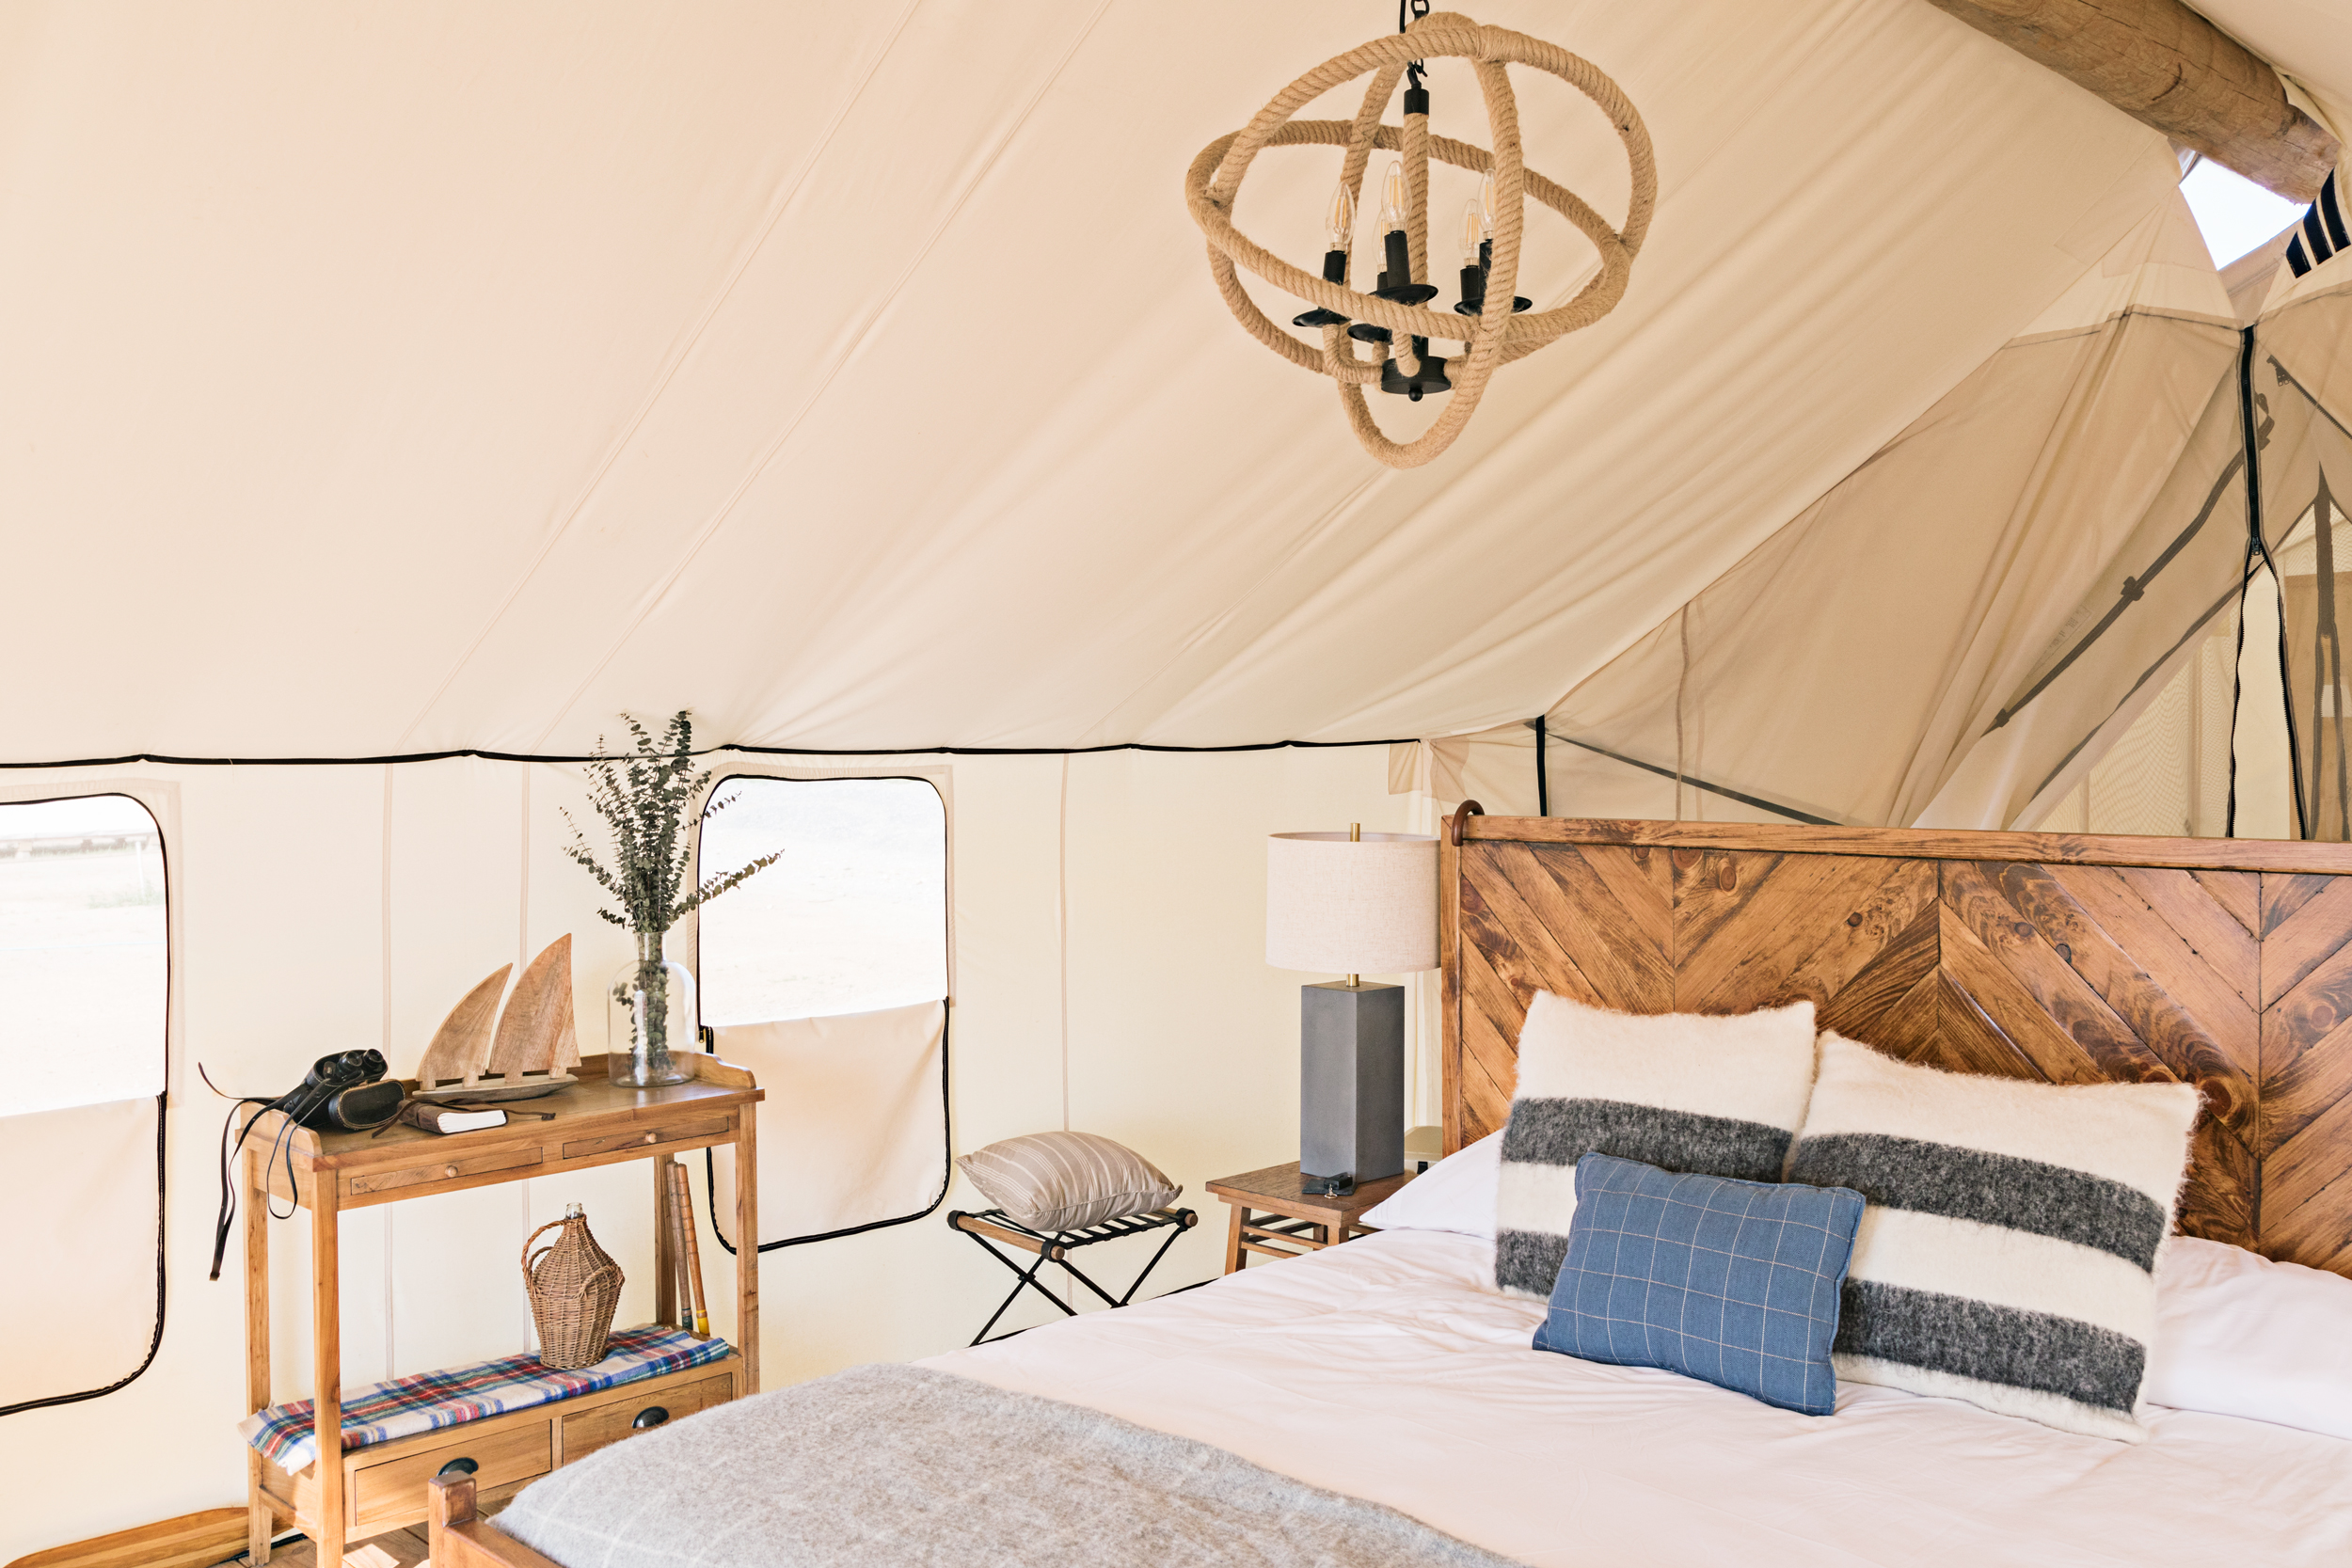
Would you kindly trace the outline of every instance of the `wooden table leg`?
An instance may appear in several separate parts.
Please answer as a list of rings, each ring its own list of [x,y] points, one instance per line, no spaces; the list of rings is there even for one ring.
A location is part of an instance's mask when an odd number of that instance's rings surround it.
[[[318,1509],[315,1560],[324,1568],[341,1568],[346,1539],[346,1505],[341,1427],[339,1259],[339,1220],[334,1172],[313,1173],[311,1190],[315,1361],[315,1436]]]
[[[1227,1275],[1239,1271],[1246,1266],[1247,1255],[1242,1246],[1243,1228],[1248,1212],[1247,1206],[1229,1202],[1230,1223],[1224,1272]]]
[[[757,1393],[760,1386],[759,1270],[756,1150],[754,1103],[738,1107],[735,1148],[738,1311],[738,1351],[742,1358],[746,1395]]]
[[[272,1403],[269,1332],[269,1276],[267,1233],[266,1152],[261,1145],[248,1142],[244,1157],[243,1229],[246,1279],[246,1404],[249,1413],[262,1410]],[[276,1529],[275,1513],[262,1494],[262,1457],[249,1444],[246,1455],[248,1479],[248,1558],[257,1566],[269,1562],[271,1539]]]

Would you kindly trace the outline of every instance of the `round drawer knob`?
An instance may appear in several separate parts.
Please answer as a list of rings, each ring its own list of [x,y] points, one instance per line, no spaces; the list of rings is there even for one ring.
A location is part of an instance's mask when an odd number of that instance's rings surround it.
[[[457,1164],[452,1164],[444,1167],[445,1178],[455,1178],[460,1174]]]
[[[666,1424],[670,1418],[667,1408],[656,1405],[648,1407],[638,1413],[631,1422],[632,1428],[641,1430],[651,1429]]]
[[[654,1144],[658,1141],[658,1134],[650,1132],[645,1135],[644,1142],[649,1145]]]

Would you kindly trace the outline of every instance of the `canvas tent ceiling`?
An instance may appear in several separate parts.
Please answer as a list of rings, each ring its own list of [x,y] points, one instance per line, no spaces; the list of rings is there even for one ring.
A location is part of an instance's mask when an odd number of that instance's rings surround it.
[[[15,683],[7,761],[119,755],[366,756],[445,749],[578,752],[625,710],[696,706],[705,739],[794,747],[1208,745],[1449,735],[1540,712],[1828,492],[2172,200],[2173,163],[2158,135],[1916,0],[1556,6],[1521,0],[1479,14],[1574,46],[1621,81],[1659,146],[1661,212],[1623,307],[1601,325],[1506,371],[1463,444],[1425,471],[1388,473],[1354,448],[1328,388],[1276,362],[1224,318],[1176,191],[1185,161],[1292,75],[1389,24],[1367,4],[768,7],[13,8],[0,20],[8,232],[0,325],[9,362],[0,492],[20,593],[0,637]],[[1567,92],[1528,92],[1534,161],[1612,210],[1625,179],[1607,130]],[[1240,221],[1296,255],[1311,252],[1333,153],[1268,158]],[[1564,296],[1584,254],[1564,227],[1536,230],[1535,293]],[[1469,86],[1438,71],[1438,129],[1483,137]]]

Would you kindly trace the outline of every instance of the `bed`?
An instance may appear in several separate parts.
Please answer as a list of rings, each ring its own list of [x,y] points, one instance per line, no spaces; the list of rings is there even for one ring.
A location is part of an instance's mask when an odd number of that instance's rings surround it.
[[[2233,1417],[2159,1409],[2137,1446],[2071,1435],[1953,1401],[1841,1384],[1836,1417],[1815,1421],[1675,1374],[1530,1352],[1542,1307],[1489,1290],[1491,1242],[1440,1231],[1398,1229],[1117,1313],[1089,1316],[919,1364],[955,1385],[1039,1397],[1260,1465],[1279,1482],[1382,1505],[1474,1549],[1528,1564],[2313,1563],[2352,1561],[2352,1440]],[[2053,1081],[2185,1078],[2206,1090],[2180,1224],[2185,1232],[2340,1274],[2352,1273],[2352,853],[2338,846],[1489,818],[1469,807],[1449,825],[1442,869],[1447,1147],[1456,1149],[1502,1125],[1518,1023],[1538,989],[1625,1011],[1737,1011],[1810,996],[1824,1024],[1916,1062]],[[548,1559],[471,1513],[461,1483],[437,1493],[436,1563],[539,1568]],[[639,1544],[571,1549],[560,1565],[767,1560],[756,1553],[646,1552]],[[692,1434],[697,1419],[639,1440],[646,1457]],[[1282,1560],[1237,1538],[1230,1561]],[[902,1560],[957,1560],[928,1547]]]

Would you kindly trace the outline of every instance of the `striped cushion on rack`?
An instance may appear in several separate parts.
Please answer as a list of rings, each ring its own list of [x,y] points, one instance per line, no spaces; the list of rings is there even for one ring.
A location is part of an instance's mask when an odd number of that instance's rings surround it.
[[[1831,1033],[1822,1034],[1819,1077],[1788,1177],[1799,1183],[1852,1188],[1867,1198],[1844,1291],[1834,1361],[1841,1378],[1957,1399],[2073,1433],[2137,1442],[2146,1434],[2136,1415],[2155,1315],[2154,1262],[2170,1227],[2200,1096],[2186,1084],[2056,1085],[1963,1075],[1902,1063]]]
[[[1597,1009],[1539,990],[1518,1037],[1518,1085],[1502,1144],[1497,1208],[1496,1284],[1505,1293],[1548,1300],[1566,1252],[1579,1159],[1596,1151],[1667,1169],[1750,1180],[1777,1181],[1804,1111],[1813,1070],[1814,1014],[1809,1000],[1737,1016],[1632,1015]]]
[[[1156,1210],[1172,1203],[1184,1190],[1139,1155],[1106,1136],[1074,1132],[1049,1132],[1003,1140],[957,1159],[956,1164],[1009,1218],[1037,1230],[1058,1233]]]

